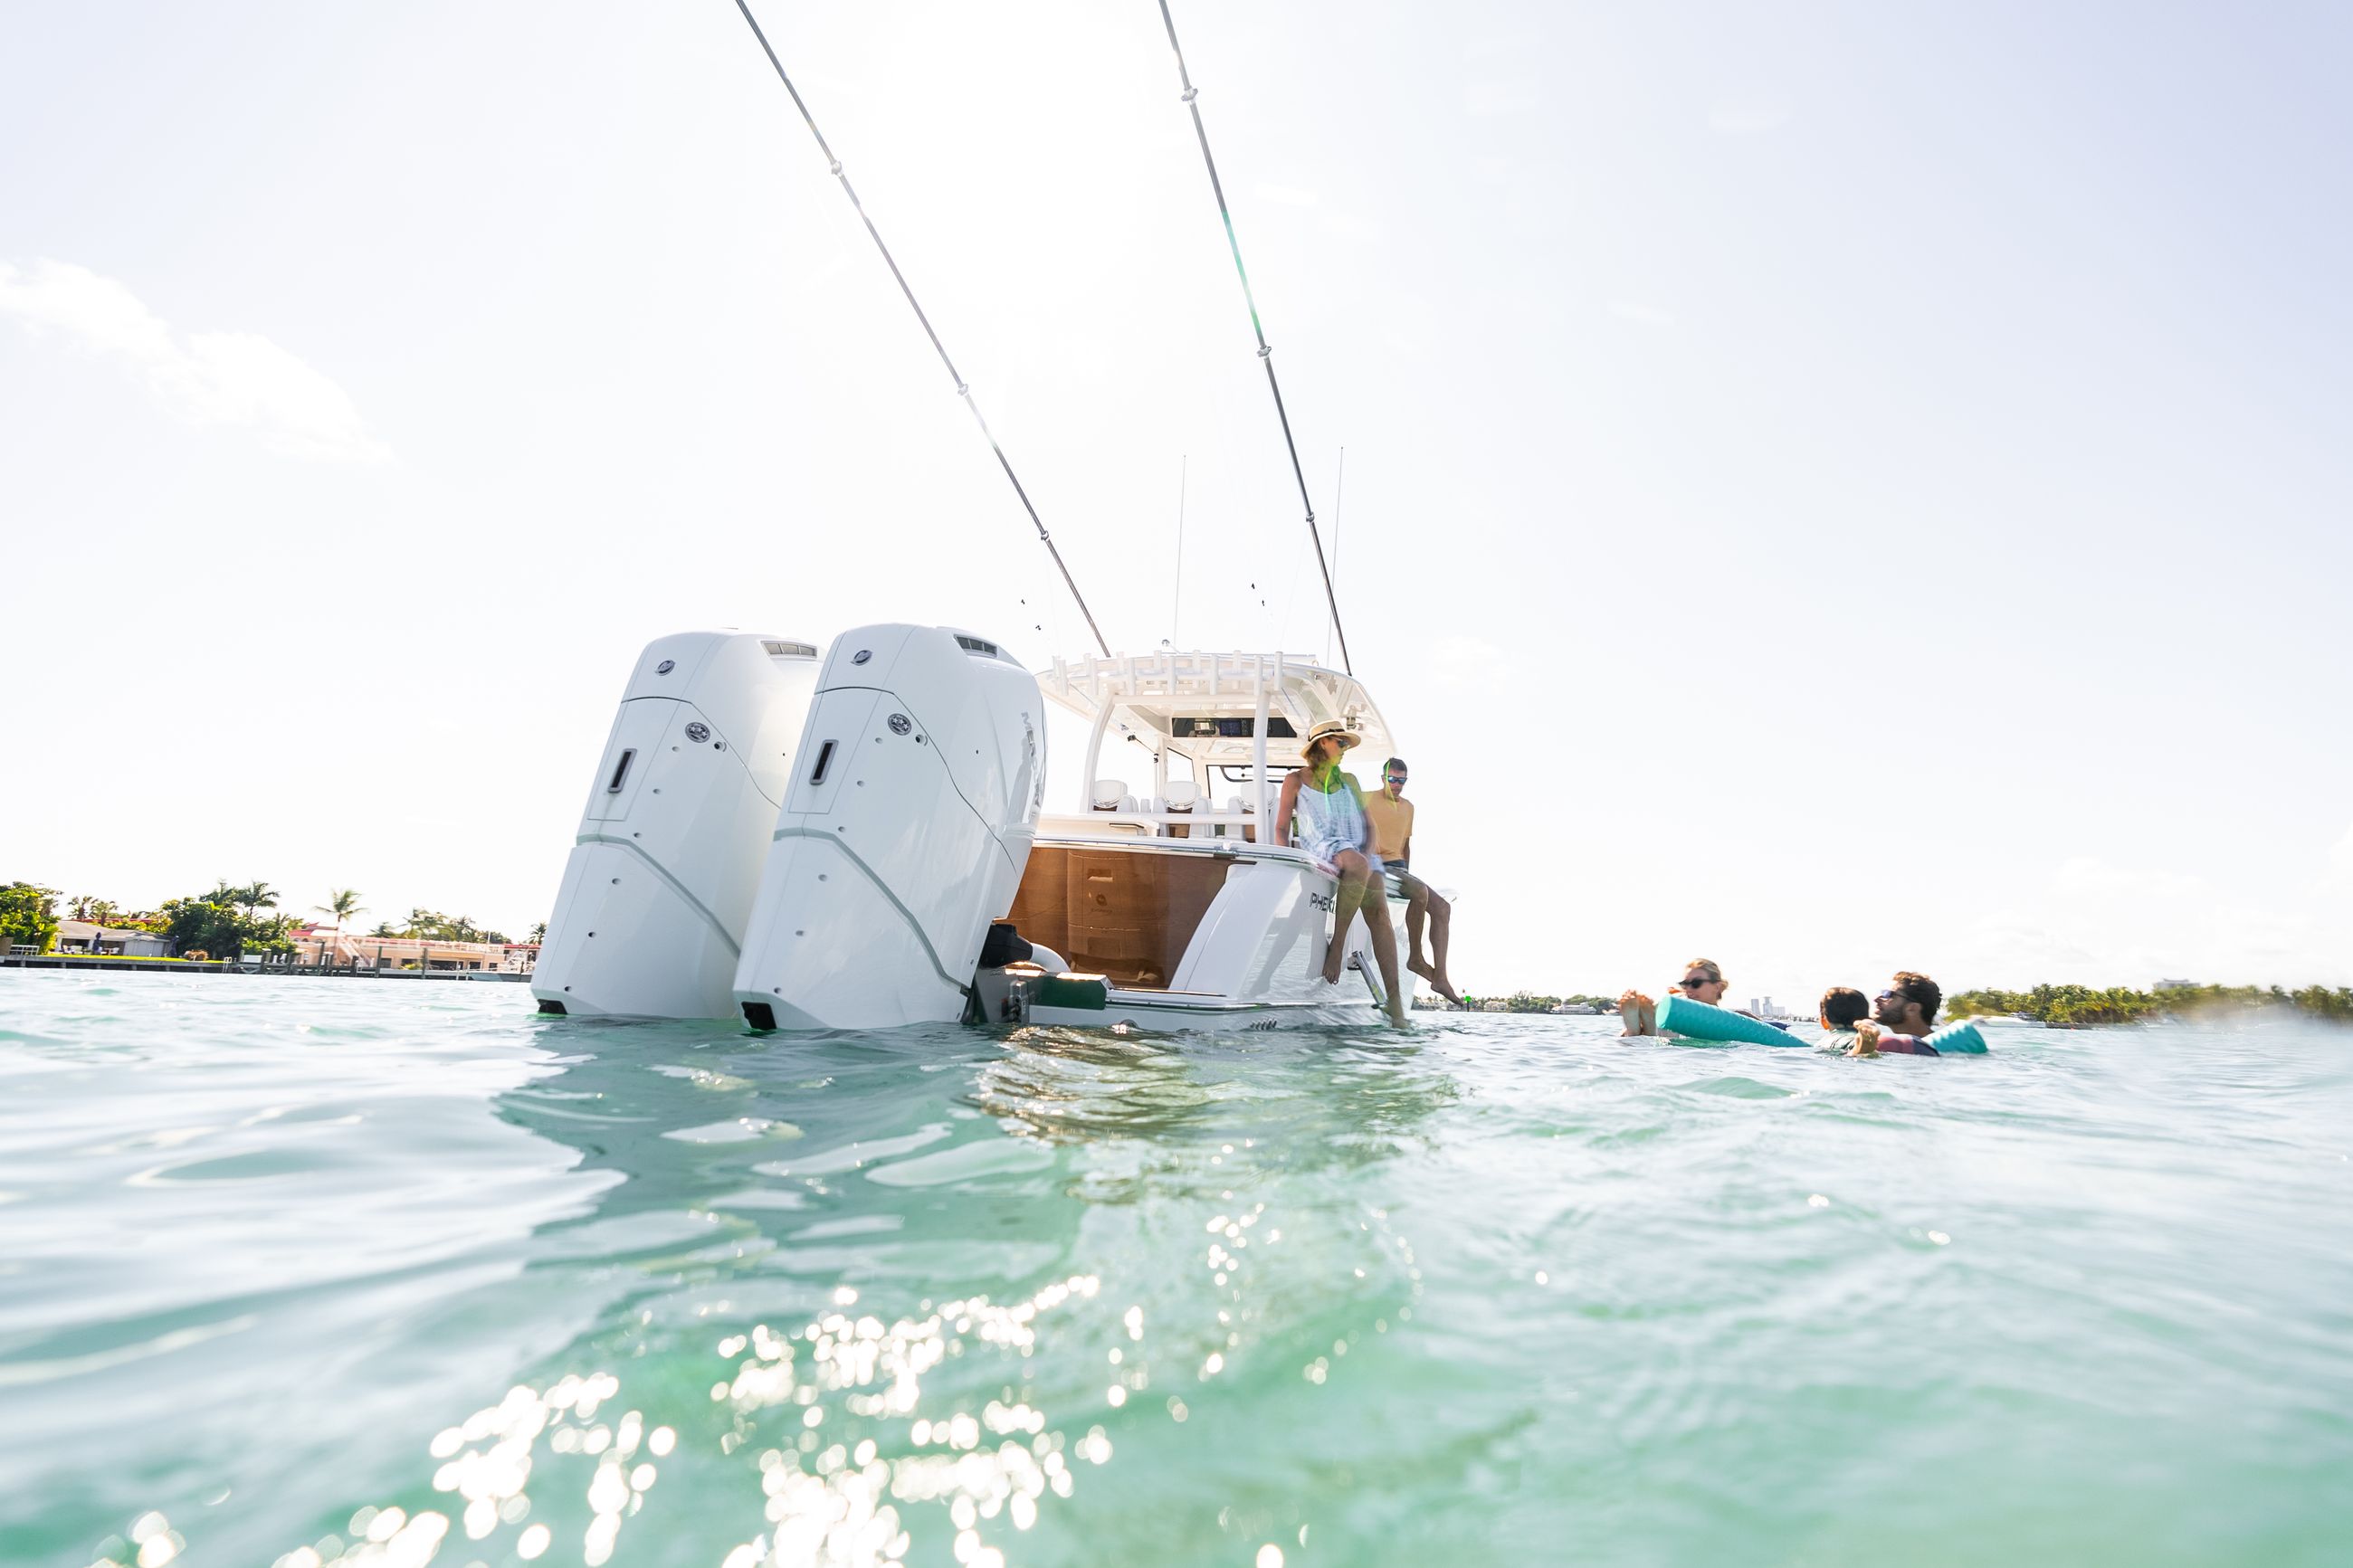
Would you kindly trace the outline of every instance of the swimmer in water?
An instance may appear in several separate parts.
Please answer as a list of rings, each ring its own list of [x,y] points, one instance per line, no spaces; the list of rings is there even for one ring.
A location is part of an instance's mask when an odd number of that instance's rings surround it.
[[[1818,1023],[1831,1037],[1822,1048],[1843,1054],[1848,1053],[1855,1043],[1857,1026],[1867,1019],[1871,1010],[1871,1000],[1858,989],[1846,986],[1831,986],[1823,994],[1818,1005]]]
[[[1720,1006],[1728,984],[1719,965],[1710,959],[1695,958],[1684,966],[1686,972],[1681,985],[1669,987],[1669,994],[1680,994],[1712,1006]],[[1655,1000],[1637,989],[1630,989],[1618,999],[1624,1037],[1658,1036]],[[1746,1016],[1755,1016],[1742,1009],[1733,1009]]]
[[[1914,972],[1898,972],[1893,978],[1891,988],[1879,994],[1872,1005],[1873,1018],[1858,1021],[1850,1055],[1904,1054],[1935,1056],[1941,1054],[1925,1038],[1935,1027],[1934,1020],[1942,1000],[1941,988],[1926,975]]]

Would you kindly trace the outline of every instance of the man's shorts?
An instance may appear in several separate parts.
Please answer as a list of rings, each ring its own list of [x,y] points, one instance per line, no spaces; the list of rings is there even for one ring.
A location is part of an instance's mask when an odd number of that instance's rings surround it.
[[[1398,895],[1409,899],[1431,892],[1428,885],[1405,868],[1391,865],[1388,869]]]

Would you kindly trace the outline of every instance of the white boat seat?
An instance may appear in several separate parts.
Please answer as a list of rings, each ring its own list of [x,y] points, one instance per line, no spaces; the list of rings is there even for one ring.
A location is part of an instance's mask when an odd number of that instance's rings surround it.
[[[1133,799],[1126,799],[1124,781],[1117,779],[1095,780],[1091,792],[1090,798],[1092,808],[1099,811],[1111,811],[1134,808]]]
[[[1191,813],[1200,799],[1198,785],[1189,782],[1171,782],[1167,786],[1168,794],[1166,799],[1164,809],[1176,813]]]

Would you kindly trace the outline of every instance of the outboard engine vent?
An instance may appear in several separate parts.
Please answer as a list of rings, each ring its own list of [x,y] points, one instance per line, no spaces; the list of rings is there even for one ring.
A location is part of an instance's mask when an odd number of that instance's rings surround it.
[[[797,741],[821,668],[810,645],[754,635],[699,631],[659,639],[642,652],[597,768],[532,983],[543,1012],[575,1016],[723,1018],[737,1016],[732,982],[776,817],[797,759]]]
[[[755,1028],[763,1011],[782,1029],[866,1028],[961,1018],[988,928],[1010,907],[1035,835],[1046,760],[1043,698],[1036,680],[997,645],[944,628],[885,624],[849,631],[833,643],[796,753],[801,757],[779,816],[734,983],[734,996]]]

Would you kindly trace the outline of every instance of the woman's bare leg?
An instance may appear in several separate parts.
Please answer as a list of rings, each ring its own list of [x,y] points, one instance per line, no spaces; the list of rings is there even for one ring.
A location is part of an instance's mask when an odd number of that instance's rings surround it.
[[[1366,900],[1370,867],[1360,852],[1345,850],[1336,860],[1338,877],[1334,912],[1335,924],[1322,974],[1326,983],[1336,984],[1340,981],[1350,924]]]
[[[1394,925],[1388,907],[1384,879],[1374,878],[1364,900],[1363,910],[1387,998],[1387,1009],[1392,1021],[1402,1026],[1407,1022],[1407,998],[1399,965]]]

